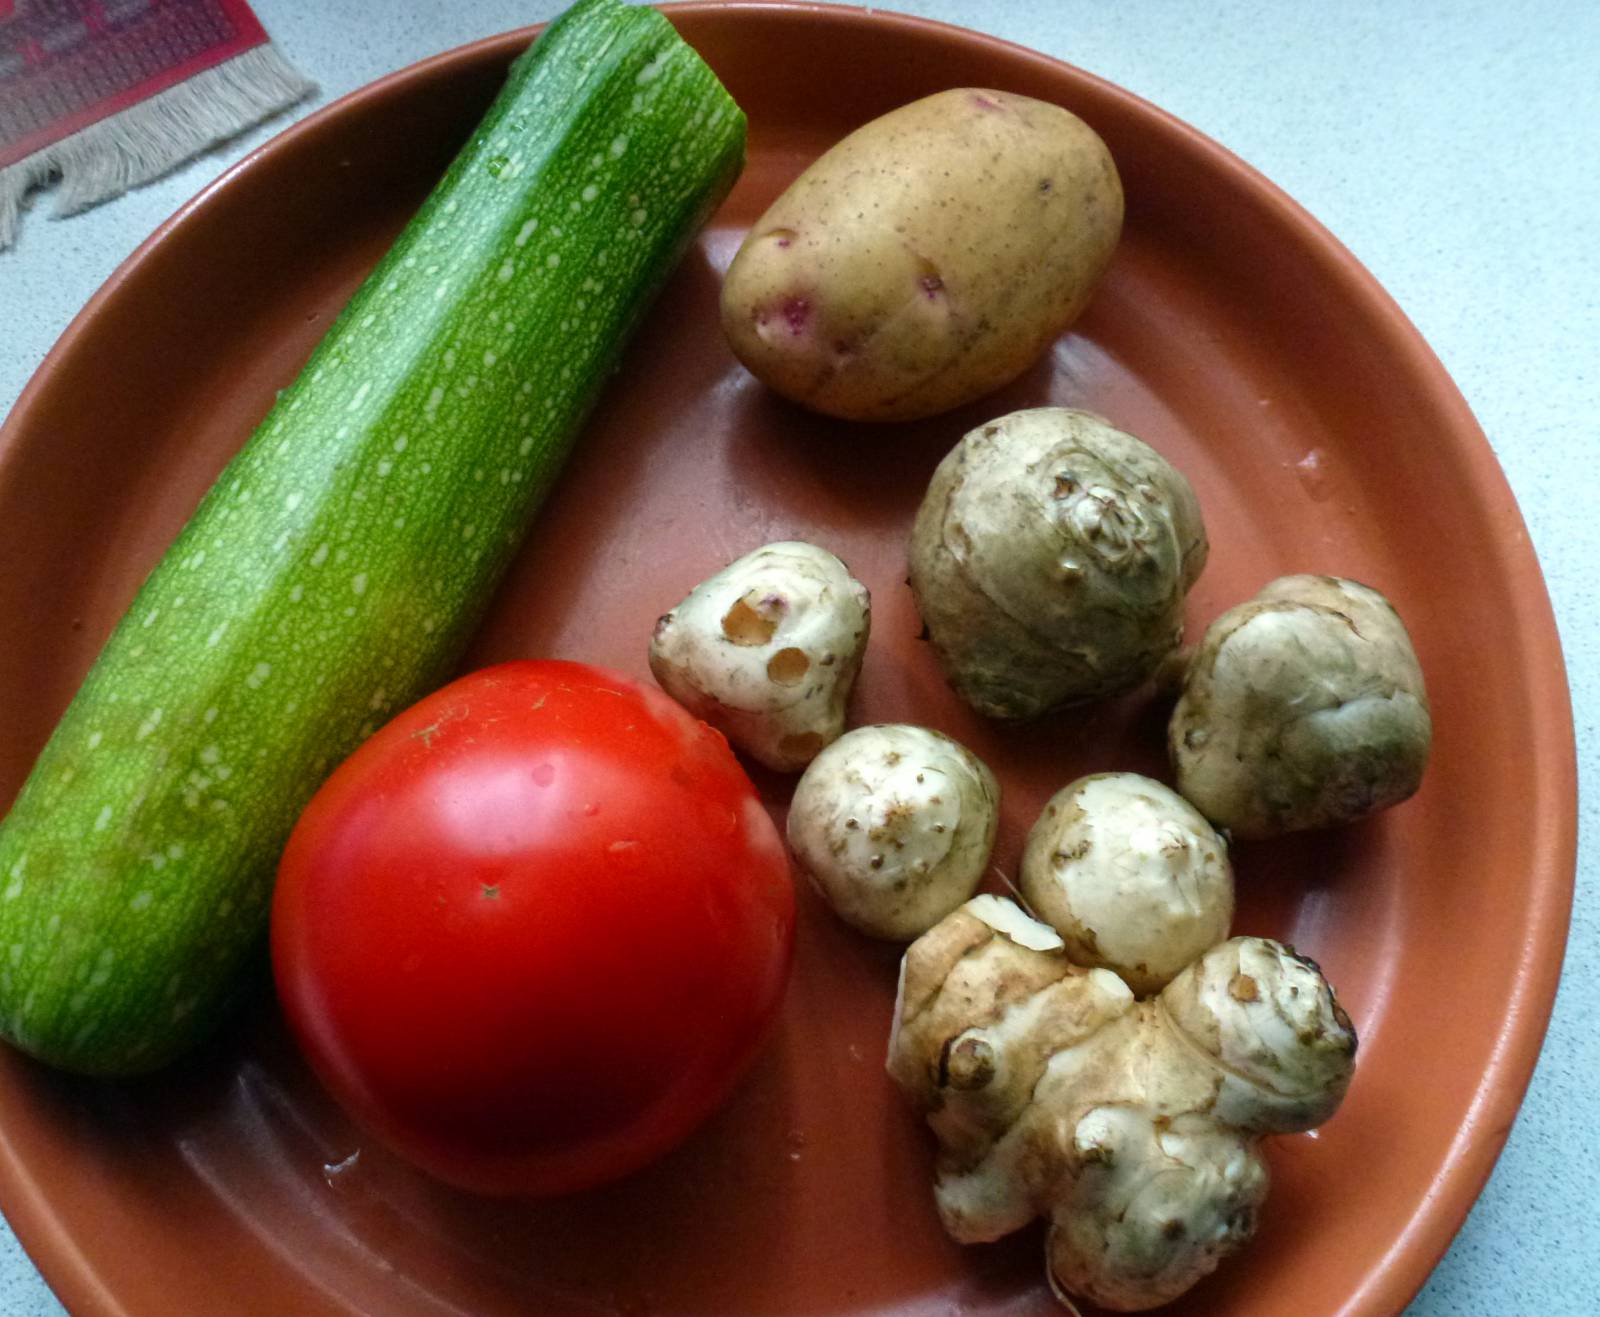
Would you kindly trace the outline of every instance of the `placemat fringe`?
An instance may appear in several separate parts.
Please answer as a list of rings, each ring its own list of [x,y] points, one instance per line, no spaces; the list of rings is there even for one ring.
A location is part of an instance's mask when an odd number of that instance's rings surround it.
[[[57,218],[72,215],[157,178],[218,143],[291,106],[316,90],[270,43],[258,45],[46,147],[0,171],[0,251],[14,241],[27,194],[57,178],[53,212]]]

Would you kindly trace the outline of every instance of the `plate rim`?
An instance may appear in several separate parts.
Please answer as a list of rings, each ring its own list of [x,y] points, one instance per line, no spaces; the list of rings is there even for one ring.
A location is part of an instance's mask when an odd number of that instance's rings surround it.
[[[1066,69],[1100,95],[1123,104],[1179,142],[1299,231],[1310,254],[1389,328],[1387,347],[1400,351],[1403,375],[1454,421],[1448,432],[1469,487],[1496,521],[1501,569],[1509,577],[1538,586],[1516,596],[1515,630],[1528,661],[1523,676],[1535,737],[1535,799],[1556,806],[1534,814],[1530,833],[1527,937],[1506,1000],[1506,1018],[1462,1122],[1424,1195],[1387,1252],[1372,1260],[1365,1284],[1342,1303],[1342,1312],[1397,1312],[1414,1297],[1450,1246],[1479,1197],[1504,1147],[1541,1055],[1561,977],[1576,880],[1578,813],[1577,751],[1570,690],[1553,604],[1525,520],[1493,447],[1442,362],[1399,304],[1331,230],[1260,170],[1206,134],[1146,98],[1081,67],[1016,42],[947,22],[867,7],[802,0],[687,0],[657,6],[671,19],[739,21],[742,16],[879,25],[976,46],[1045,71]],[[196,192],[134,248],[75,315],[37,367],[0,426],[0,476],[34,409],[81,338],[150,258],[217,195],[323,124],[391,94],[394,87],[488,57],[511,56],[547,27],[543,22],[482,37],[396,69],[318,108],[261,143]],[[55,1294],[72,1311],[122,1313],[129,1311],[106,1285],[51,1205],[50,1197],[0,1127],[0,1202],[14,1234]]]

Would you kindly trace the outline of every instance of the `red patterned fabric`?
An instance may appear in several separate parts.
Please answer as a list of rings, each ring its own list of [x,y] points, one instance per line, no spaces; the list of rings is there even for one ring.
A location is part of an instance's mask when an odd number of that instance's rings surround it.
[[[0,0],[0,169],[267,40],[265,33],[245,0]]]

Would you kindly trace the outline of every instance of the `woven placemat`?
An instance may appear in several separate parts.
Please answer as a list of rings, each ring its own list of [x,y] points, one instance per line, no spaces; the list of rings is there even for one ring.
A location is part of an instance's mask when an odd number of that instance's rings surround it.
[[[54,213],[71,215],[158,177],[219,142],[292,105],[316,89],[277,52],[245,0],[0,0],[0,251],[14,242],[27,196],[55,181]]]

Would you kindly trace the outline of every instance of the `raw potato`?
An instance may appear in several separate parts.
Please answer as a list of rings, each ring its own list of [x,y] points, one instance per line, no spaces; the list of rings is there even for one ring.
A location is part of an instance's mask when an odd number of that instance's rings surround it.
[[[749,369],[774,390],[819,412],[846,419],[893,421],[934,415],[984,395],[1020,376],[1081,312],[1111,258],[1121,231],[1124,194],[1105,144],[1085,123],[1061,107],[1006,92],[956,88],[913,102],[860,127],[814,162],[752,227],[727,273],[722,292],[722,321],[730,346]]]
[[[1089,412],[1060,408],[1039,408],[1012,413],[971,431],[939,465],[916,516],[908,552],[911,586],[934,648],[954,689],[982,714],[1003,719],[1032,718],[1059,706],[1126,691],[1144,682],[1181,643],[1184,597],[1203,569],[1208,546],[1198,503],[1186,478],[1150,447]]]
[[[987,868],[997,832],[999,789],[992,772],[965,747],[937,731],[909,725],[882,725],[853,729],[818,755],[798,782],[789,811],[786,833],[799,865],[838,915],[862,933],[888,940],[909,940],[926,931],[972,896]]]
[[[1020,868],[1020,890],[1033,913],[1063,936],[1067,953],[1076,964],[1112,969],[1141,997],[1158,991],[1189,964],[1229,935],[1234,908],[1234,881],[1224,842],[1193,806],[1163,784],[1134,773],[1108,773],[1082,777],[1055,794],[1028,835]]]
[[[870,628],[870,596],[836,556],[806,542],[773,542],[744,556],[695,587],[677,607],[658,620],[648,656],[653,675],[667,693],[765,766],[784,772],[798,771],[843,732],[849,696],[860,668]]]
[[[939,1142],[934,1200],[949,1235],[963,1243],[990,1242],[1045,1216],[1048,1277],[1058,1296],[1077,1295],[1119,1312],[1149,1309],[1179,1296],[1250,1238],[1269,1183],[1261,1136],[1313,1128],[1333,1115],[1352,1077],[1356,1032],[1317,967],[1272,940],[1236,937],[1208,951],[1153,999],[1139,1002],[1116,974],[1072,965],[1055,934],[1001,898],[983,895],[966,904],[906,950],[887,1070],[926,1117]]]
[[[1431,718],[1422,673],[1403,622],[1383,594],[1355,582],[1327,576],[1297,575],[1274,580],[1252,600],[1225,613],[1210,626],[1194,657],[1169,726],[1169,748],[1179,791],[1217,825],[1239,838],[1260,838],[1347,822],[1401,802],[1419,788],[1431,745]]]

